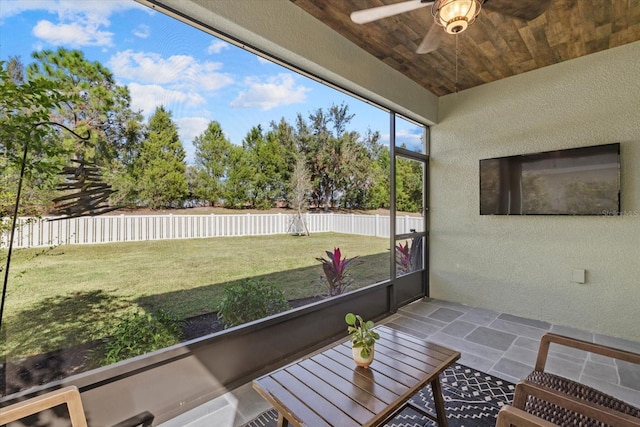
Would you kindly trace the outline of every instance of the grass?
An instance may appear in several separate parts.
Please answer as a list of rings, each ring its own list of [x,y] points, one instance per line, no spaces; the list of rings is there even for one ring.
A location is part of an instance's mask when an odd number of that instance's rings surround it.
[[[389,239],[330,233],[322,233],[307,237],[279,236],[242,237],[64,246],[48,249],[24,249],[14,250],[3,323],[6,339],[0,347],[0,353],[16,358],[68,347],[108,336],[114,329],[119,317],[126,313],[140,309],[150,313],[163,310],[183,318],[214,311],[224,285],[252,278],[275,285],[283,291],[289,300],[325,294],[322,269],[315,258],[325,256],[324,251],[339,247],[347,257],[359,256],[360,262],[351,268],[355,288],[387,279],[389,274]],[[0,253],[6,257],[6,250]]]

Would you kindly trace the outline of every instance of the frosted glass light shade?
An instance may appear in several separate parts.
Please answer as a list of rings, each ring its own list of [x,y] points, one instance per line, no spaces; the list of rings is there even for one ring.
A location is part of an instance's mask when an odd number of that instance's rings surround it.
[[[437,0],[432,7],[432,13],[436,23],[444,28],[447,33],[454,34],[460,33],[467,29],[470,24],[473,23],[481,8],[481,4],[479,0]]]

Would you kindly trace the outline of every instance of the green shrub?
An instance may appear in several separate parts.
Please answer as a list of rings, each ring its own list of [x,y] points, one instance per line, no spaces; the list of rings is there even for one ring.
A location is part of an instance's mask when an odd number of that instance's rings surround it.
[[[264,284],[260,282],[250,280],[241,283],[230,285],[225,287],[222,299],[218,306],[218,315],[221,321],[228,327],[234,326],[256,320],[285,311],[289,309],[289,305],[282,291],[271,285]]]
[[[123,316],[112,334],[106,341],[103,347],[103,353],[98,356],[97,363],[102,366],[111,364],[173,345],[182,341],[181,321],[166,312],[159,312],[154,316],[150,314],[141,312],[133,312]]]

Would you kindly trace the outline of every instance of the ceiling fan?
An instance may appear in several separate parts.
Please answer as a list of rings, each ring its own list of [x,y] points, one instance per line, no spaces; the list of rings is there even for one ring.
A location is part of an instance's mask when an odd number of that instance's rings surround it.
[[[458,34],[464,31],[474,22],[482,7],[512,17],[528,20],[536,18],[547,10],[552,0],[421,0],[410,0],[397,3],[356,11],[351,14],[351,19],[354,23],[363,24],[425,7],[432,6],[432,14],[437,25],[432,25],[416,51],[419,54],[429,53],[437,49],[440,41],[441,32],[436,29],[440,27],[450,34]]]

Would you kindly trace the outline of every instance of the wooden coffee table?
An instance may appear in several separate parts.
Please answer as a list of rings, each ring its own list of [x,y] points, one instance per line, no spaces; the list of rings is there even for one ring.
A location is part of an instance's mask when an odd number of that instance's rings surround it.
[[[326,427],[379,426],[401,409],[412,395],[430,382],[432,388],[437,417],[426,415],[436,420],[440,426],[447,426],[439,375],[460,357],[460,353],[384,326],[379,326],[374,329],[380,334],[380,340],[376,342],[374,361],[368,369],[356,367],[351,355],[351,344],[346,341],[324,351],[293,363],[254,380],[253,386],[279,413],[278,426],[319,426]]]

